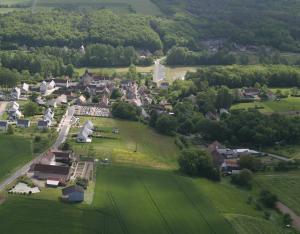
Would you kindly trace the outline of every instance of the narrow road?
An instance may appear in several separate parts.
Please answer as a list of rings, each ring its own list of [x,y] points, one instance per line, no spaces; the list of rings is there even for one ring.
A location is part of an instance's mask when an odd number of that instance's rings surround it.
[[[265,154],[270,157],[274,158],[278,160],[284,161],[287,162],[292,161],[294,160],[285,157],[269,153],[262,152],[260,153]]]
[[[154,69],[153,78],[153,82],[158,82],[163,81],[166,77],[166,71],[165,66],[161,64],[161,61],[166,57],[161,58],[156,60],[155,59]]]
[[[300,217],[292,210],[288,207],[282,203],[281,202],[277,202],[276,205],[277,209],[278,209],[284,214],[289,214],[291,216],[292,220],[292,226],[299,231],[300,231]]]
[[[60,131],[56,141],[54,144],[51,148],[52,149],[56,149],[66,140],[71,124],[71,120],[74,114],[75,110],[74,106],[70,106],[67,110],[65,115],[60,124]],[[13,181],[27,172],[32,164],[39,161],[42,157],[44,153],[43,153],[38,156],[26,164],[21,168],[16,171],[9,177],[0,183],[0,191],[4,189],[8,185],[12,183]]]

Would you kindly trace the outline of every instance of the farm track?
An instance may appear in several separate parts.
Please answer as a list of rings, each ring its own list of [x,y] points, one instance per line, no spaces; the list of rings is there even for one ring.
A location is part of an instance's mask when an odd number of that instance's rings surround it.
[[[116,215],[121,228],[124,234],[128,234],[130,233],[126,225],[126,224],[123,219],[121,213],[113,196],[111,192],[107,192],[108,197],[114,210]]]
[[[169,224],[163,214],[155,200],[151,194],[145,183],[143,181],[140,176],[137,176],[138,179],[143,186],[151,202],[157,211],[160,217],[163,222],[163,224],[165,227],[168,233],[172,234],[174,233],[171,228]]]
[[[178,189],[178,190],[182,192],[190,203],[205,222],[208,226],[211,231],[211,233],[217,234],[216,233],[215,231],[206,219],[202,212],[201,211],[195,203],[189,196],[186,192],[181,186],[175,177],[176,176],[172,176],[172,178]]]

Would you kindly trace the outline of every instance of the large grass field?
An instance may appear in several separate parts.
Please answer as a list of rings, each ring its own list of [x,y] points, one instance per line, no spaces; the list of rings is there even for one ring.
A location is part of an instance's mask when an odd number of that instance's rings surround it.
[[[10,174],[13,170],[31,160],[33,156],[32,150],[32,146],[30,140],[21,137],[4,135],[0,135],[0,162],[1,160],[0,167],[0,181]]]
[[[157,233],[161,234],[166,233],[180,234],[184,233],[193,234],[203,233],[226,234],[251,234],[257,233],[268,234],[291,233],[285,231],[274,222],[264,220],[262,212],[255,210],[253,206],[247,205],[246,201],[249,191],[243,191],[226,182],[214,183],[204,179],[195,179],[178,175],[171,171],[136,167],[125,165],[113,165],[109,166],[99,166],[97,172],[97,179],[94,200],[91,206],[85,205],[67,205],[49,197],[45,194],[31,197],[25,197],[13,195],[9,195],[7,201],[0,206],[0,233],[32,233],[60,233],[64,232],[69,234],[78,233],[90,234],[95,233],[107,233],[120,234],[125,233],[138,234]],[[59,193],[55,192],[56,198]]]
[[[300,172],[290,172],[288,173],[265,174],[264,174],[257,176],[256,175],[256,180],[260,187],[264,189],[267,189],[271,191],[278,196],[279,200],[296,212],[299,216],[300,214],[300,195],[299,197],[300,191]]]
[[[105,137],[113,137],[113,139],[101,138],[93,138],[93,142],[90,144],[75,143],[75,139],[72,140],[72,145],[74,150],[83,155],[88,153],[89,149],[92,147],[95,152],[97,158],[110,158],[115,162],[119,162],[146,166],[150,166],[162,168],[176,168],[176,162],[179,151],[174,142],[174,138],[166,136],[160,135],[151,128],[143,124],[136,122],[119,120],[108,118],[90,118],[82,117],[80,120],[80,125],[88,119],[92,121],[95,126],[108,131],[101,134]],[[112,134],[111,131],[114,127],[119,128],[120,132],[119,134]],[[74,128],[70,131],[74,133],[79,132],[79,128]]]
[[[300,98],[298,97],[290,97],[282,99],[279,101],[264,101],[260,102],[240,103],[232,106],[231,110],[240,109],[250,109],[257,108],[263,113],[283,112],[294,111],[300,111]]]

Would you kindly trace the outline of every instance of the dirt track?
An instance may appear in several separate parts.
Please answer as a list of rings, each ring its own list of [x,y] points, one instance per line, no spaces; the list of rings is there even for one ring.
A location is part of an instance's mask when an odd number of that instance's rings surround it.
[[[285,214],[289,214],[291,217],[293,221],[292,223],[293,227],[299,231],[300,231],[300,217],[292,210],[288,207],[282,203],[277,201],[276,206],[281,212]]]

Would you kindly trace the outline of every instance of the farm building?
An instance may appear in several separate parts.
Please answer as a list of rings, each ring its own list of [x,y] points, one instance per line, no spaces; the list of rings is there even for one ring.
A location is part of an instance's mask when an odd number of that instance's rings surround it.
[[[18,119],[17,122],[17,127],[27,128],[30,127],[30,120],[22,119]]]
[[[8,122],[6,121],[0,121],[0,131],[7,131],[8,127]]]
[[[84,199],[84,190],[81,186],[75,185],[67,187],[63,189],[62,190],[62,200],[68,202],[82,202]]]
[[[61,181],[64,182],[68,180],[69,178],[69,174],[70,168],[67,166],[57,166],[53,165],[36,164],[33,168],[34,177],[41,180],[48,180],[48,179]]]
[[[73,153],[70,151],[54,151],[52,152],[54,155],[56,163],[57,162],[65,163],[68,164],[72,161],[73,157]]]

